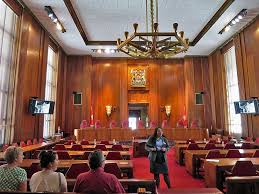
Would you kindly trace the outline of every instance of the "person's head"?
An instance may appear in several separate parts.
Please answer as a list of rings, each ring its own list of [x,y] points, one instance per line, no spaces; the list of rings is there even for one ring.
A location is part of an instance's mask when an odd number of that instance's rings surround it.
[[[23,159],[23,152],[22,148],[13,146],[9,146],[6,150],[4,154],[4,158],[8,164],[13,164],[17,163],[18,164],[22,163]]]
[[[155,128],[154,132],[153,137],[156,137],[157,138],[162,136],[163,134],[162,128],[158,127],[156,128]]]
[[[95,150],[95,151],[90,153],[88,158],[89,162],[90,168],[94,170],[100,167],[104,167],[104,164],[105,158],[101,150]]]
[[[58,160],[58,154],[57,156],[56,152],[50,151],[41,151],[40,155],[39,153],[40,164],[41,168],[44,168],[55,171],[57,170]]]

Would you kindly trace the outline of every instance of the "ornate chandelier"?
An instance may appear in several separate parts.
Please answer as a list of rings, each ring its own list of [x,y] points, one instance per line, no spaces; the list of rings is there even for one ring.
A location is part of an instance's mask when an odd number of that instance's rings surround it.
[[[137,32],[138,24],[136,23],[133,24],[134,32],[130,37],[129,32],[125,30],[124,36],[125,34],[125,40],[117,39],[117,49],[122,52],[130,56],[137,58],[167,58],[175,55],[179,53],[187,51],[189,47],[189,39],[184,39],[184,31],[177,33],[178,24],[176,23],[173,24],[173,32],[158,32],[158,0],[146,0],[146,32]],[[150,19],[150,25],[147,23]],[[150,11],[148,14],[148,10]]]

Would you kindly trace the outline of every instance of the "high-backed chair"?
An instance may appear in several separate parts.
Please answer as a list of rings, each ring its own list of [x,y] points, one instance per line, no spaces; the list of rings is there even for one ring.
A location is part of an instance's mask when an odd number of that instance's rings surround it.
[[[123,149],[122,145],[118,144],[116,144],[112,146],[112,151],[123,151]]]
[[[150,128],[156,128],[157,126],[157,122],[153,121],[150,121]]]
[[[33,140],[33,144],[38,144],[38,142],[37,138],[34,138]]]
[[[255,141],[255,143],[259,143],[259,137],[257,137]]]
[[[256,150],[254,154],[253,155],[254,158],[259,158],[259,150]]]
[[[105,145],[103,144],[97,144],[95,147],[96,151],[97,150],[107,151],[107,149]]]
[[[232,172],[226,171],[226,174],[229,176],[256,176],[258,175],[256,169],[256,168],[251,161],[237,161],[235,165],[233,167],[231,171]]]
[[[95,128],[101,128],[101,124],[100,120],[96,120],[95,123]]]
[[[84,129],[88,127],[88,122],[86,120],[82,120],[80,125],[80,129]]]
[[[27,146],[24,141],[21,141],[20,143],[20,147],[24,147]]]
[[[145,128],[144,123],[142,120],[138,120],[137,123],[137,127],[138,129],[142,129]]]
[[[101,140],[100,144],[109,145],[110,144],[108,140]]]
[[[196,142],[192,139],[188,139],[187,141],[186,139],[186,144],[194,143]]]
[[[210,139],[208,143],[211,143],[216,144],[216,140],[214,139]]]
[[[54,150],[66,150],[65,146],[62,144],[56,144],[53,149]]]
[[[250,143],[242,143],[241,148],[242,149],[251,149],[252,147]]]
[[[227,143],[224,147],[224,149],[236,149],[235,145],[232,143]]]
[[[64,145],[68,145],[75,144],[77,143],[73,140],[69,140],[65,142]]]
[[[191,144],[188,144],[187,150],[199,150],[200,149],[198,145],[199,144],[193,143],[189,143]]]
[[[38,157],[41,151],[39,150],[35,150],[33,154],[32,155],[32,159],[38,159],[40,157]]]
[[[76,151],[83,151],[83,148],[81,144],[73,144],[71,148],[71,150]]]
[[[86,140],[82,140],[81,143],[81,145],[89,145],[89,142]]]
[[[240,152],[238,151],[240,150],[229,150],[226,155],[225,158],[242,158],[242,156]]]
[[[18,147],[18,143],[12,143],[12,146]]]
[[[71,158],[71,157],[68,153],[67,151],[57,151],[57,153],[59,160],[70,160]]]
[[[167,120],[163,120],[161,126],[163,128],[167,128],[168,126],[168,121]]]
[[[79,158],[82,160],[88,160],[88,158],[91,152],[87,151],[89,152],[85,151],[87,152],[83,152],[85,153]]]
[[[177,121],[176,126],[176,127],[180,128],[184,128],[185,127],[184,124],[183,120],[181,119]]]
[[[208,150],[217,149],[217,148],[214,143],[207,143],[204,148],[204,150]]]
[[[27,139],[27,143],[28,147],[30,145],[32,145],[32,141],[29,139],[28,141]]]
[[[116,123],[115,120],[112,120],[109,125],[110,128],[115,128],[116,127]]]
[[[39,143],[43,143],[43,138],[40,138],[39,141]]]
[[[121,171],[117,164],[118,163],[106,163],[104,169],[105,172],[108,173],[114,174],[118,179],[121,179],[122,178]]]
[[[27,177],[30,178],[31,178],[32,175],[37,172],[41,170],[39,163],[32,163],[28,172]]]
[[[107,157],[106,155],[106,160],[123,160],[122,156],[121,156],[120,152],[116,152],[112,151],[114,152],[108,152]]]
[[[194,120],[191,122],[191,126],[189,127],[194,128],[198,128],[199,126],[199,121],[198,120]]]
[[[66,173],[65,176],[68,179],[76,179],[79,174],[89,171],[90,169],[87,163],[74,163],[76,164],[72,164]]]
[[[128,120],[126,120],[122,122],[122,128],[129,128],[129,124]]]

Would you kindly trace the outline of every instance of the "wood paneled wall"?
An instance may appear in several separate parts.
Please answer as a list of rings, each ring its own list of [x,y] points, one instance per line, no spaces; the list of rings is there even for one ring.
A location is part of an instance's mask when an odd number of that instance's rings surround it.
[[[241,100],[249,99],[252,97],[259,97],[259,67],[258,63],[259,59],[259,52],[258,48],[259,42],[259,17],[257,17],[253,23],[252,23],[242,31],[236,35],[233,39],[229,44],[222,48],[217,50],[209,56],[210,80],[214,81],[211,86],[212,102],[212,123],[215,128],[225,128],[226,120],[227,119],[226,112],[224,109],[226,101],[225,81],[224,77],[225,72],[224,68],[223,55],[224,51],[232,44],[235,45],[237,66],[238,80]],[[242,121],[243,133],[242,135],[246,136],[259,137],[259,116],[247,115],[242,115]]]
[[[191,57],[183,59],[157,60],[141,60],[118,58],[92,58],[89,56],[68,56],[68,58],[64,77],[66,77],[63,88],[65,89],[65,103],[62,111],[65,116],[65,124],[62,128],[72,133],[72,130],[79,127],[81,120],[85,119],[90,121],[90,107],[93,106],[94,120],[100,120],[103,127],[108,127],[111,120],[116,120],[117,126],[121,126],[121,122],[128,119],[128,103],[148,103],[148,112],[149,120],[157,123],[161,125],[162,120],[167,119],[170,127],[175,127],[177,122],[183,115],[187,103],[190,107],[189,115],[187,115],[189,121],[199,119],[201,127],[211,127],[211,112],[208,75],[208,59],[205,57]],[[149,84],[149,88],[142,90],[133,90],[128,87],[128,67],[148,66]],[[72,91],[82,92],[83,96],[83,106],[79,107],[72,104]],[[195,105],[194,96],[194,92],[204,91],[204,105]],[[105,109],[105,105],[111,105],[115,107],[115,111],[108,118]],[[162,109],[165,105],[172,105],[172,111],[168,119]],[[186,85],[186,77],[191,81]],[[207,113],[208,120],[204,119]]]

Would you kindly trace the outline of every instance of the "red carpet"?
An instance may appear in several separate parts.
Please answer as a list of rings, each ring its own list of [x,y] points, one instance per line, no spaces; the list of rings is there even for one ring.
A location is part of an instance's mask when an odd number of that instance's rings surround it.
[[[175,152],[174,148],[171,148],[168,153],[167,155],[168,161],[169,175],[171,183],[172,188],[198,188],[205,187],[204,185],[204,181],[200,179],[195,179],[190,175],[189,175],[185,169],[185,166],[181,166],[176,163],[175,160]],[[135,158],[131,157],[134,163],[134,168],[133,170],[134,178],[146,178],[150,179],[151,177],[153,180],[153,176],[154,175],[149,172],[149,162],[148,158],[144,157]],[[167,188],[167,187],[163,179],[163,175],[160,175],[160,189]]]

